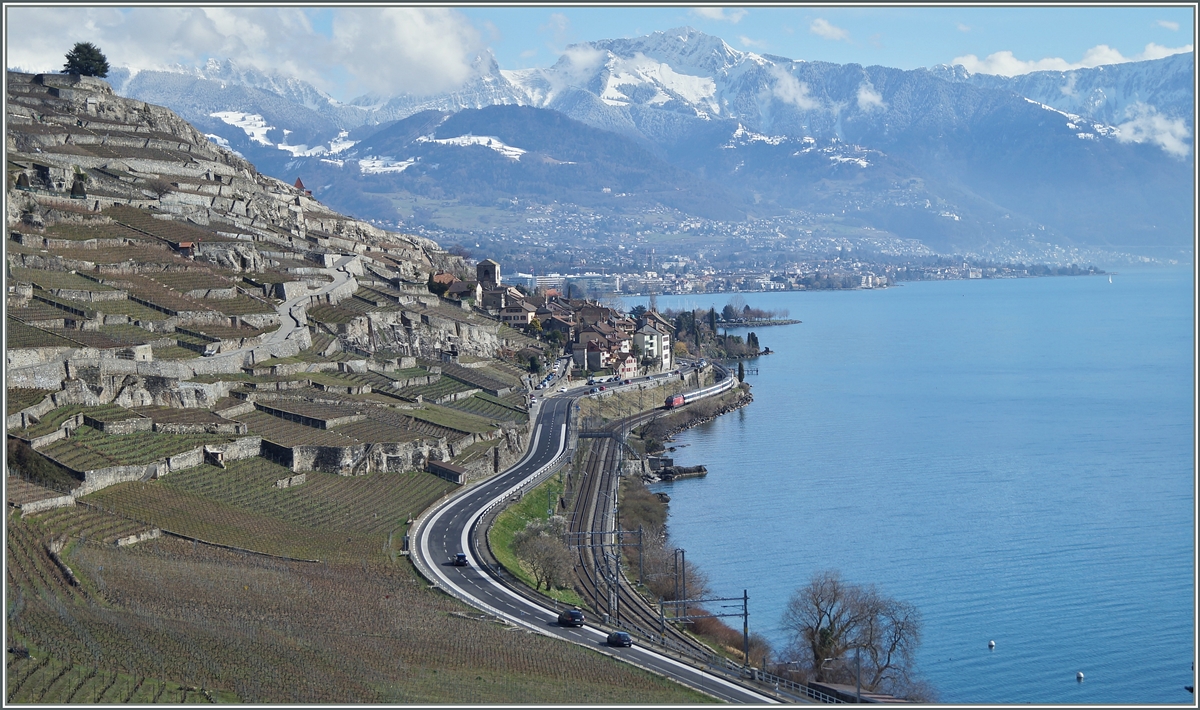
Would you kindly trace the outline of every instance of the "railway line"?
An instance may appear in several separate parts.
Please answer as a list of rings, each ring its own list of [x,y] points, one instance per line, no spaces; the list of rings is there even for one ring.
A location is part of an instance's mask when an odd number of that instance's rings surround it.
[[[570,514],[569,539],[576,554],[576,577],[580,588],[607,625],[623,629],[646,641],[670,647],[681,654],[703,657],[713,656],[712,650],[671,624],[665,623],[656,609],[629,582],[621,567],[624,549],[620,544],[631,537],[633,530],[618,534],[618,522],[615,515],[620,473],[624,457],[623,443],[615,436],[661,414],[659,409],[614,421],[606,428],[612,436],[594,439],[583,467]]]

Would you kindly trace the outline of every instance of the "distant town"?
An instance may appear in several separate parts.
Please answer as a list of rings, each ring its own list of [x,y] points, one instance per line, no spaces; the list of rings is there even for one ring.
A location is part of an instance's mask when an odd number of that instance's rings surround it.
[[[433,239],[458,256],[486,255],[508,265],[507,282],[533,291],[550,288],[593,298],[620,296],[831,289],[883,288],[905,281],[1003,278],[1104,273],[1090,264],[1112,256],[1045,244],[1033,240],[1007,242],[990,255],[938,255],[919,240],[899,238],[887,232],[841,222],[841,216],[798,212],[740,223],[693,218],[664,207],[636,216],[600,213],[572,205],[514,204],[514,210],[525,219],[483,230],[442,228],[430,218],[379,226],[406,231]]]

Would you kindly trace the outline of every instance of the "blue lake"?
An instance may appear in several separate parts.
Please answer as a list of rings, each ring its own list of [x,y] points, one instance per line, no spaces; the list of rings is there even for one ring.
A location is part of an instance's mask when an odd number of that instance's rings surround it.
[[[752,405],[677,436],[676,464],[706,464],[708,477],[654,486],[671,494],[669,530],[673,541],[710,576],[714,593],[728,597],[749,589],[752,629],[784,647],[780,617],[791,591],[827,568],[919,606],[925,619],[918,671],[948,703],[1193,703],[1184,686],[1193,683],[1195,568],[1193,285],[1191,270],[1135,270],[1108,276],[910,283],[883,290],[742,295],[754,308],[787,309],[802,324],[755,329],[761,343],[777,353],[756,359]],[[729,294],[658,297],[659,308],[725,306]]]

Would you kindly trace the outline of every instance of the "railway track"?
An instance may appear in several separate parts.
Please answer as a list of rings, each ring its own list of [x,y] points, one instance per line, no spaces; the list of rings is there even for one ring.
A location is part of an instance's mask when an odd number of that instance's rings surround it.
[[[664,624],[657,610],[630,585],[621,568],[622,548],[617,546],[616,499],[624,454],[623,445],[615,436],[661,414],[658,409],[610,422],[605,428],[610,437],[594,438],[586,459],[571,510],[569,532],[575,547],[577,581],[595,612],[611,626],[622,628],[638,636],[686,655],[705,658],[713,656],[712,650],[669,623]]]

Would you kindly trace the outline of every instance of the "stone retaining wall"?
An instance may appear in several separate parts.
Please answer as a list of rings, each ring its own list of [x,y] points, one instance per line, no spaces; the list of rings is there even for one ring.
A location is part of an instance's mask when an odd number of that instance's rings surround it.
[[[53,509],[75,505],[75,498],[70,495],[63,495],[38,500],[16,505],[22,512],[22,516]]]
[[[120,547],[135,544],[146,540],[158,538],[162,536],[162,530],[158,528],[153,528],[142,532],[116,539],[116,545]]]

